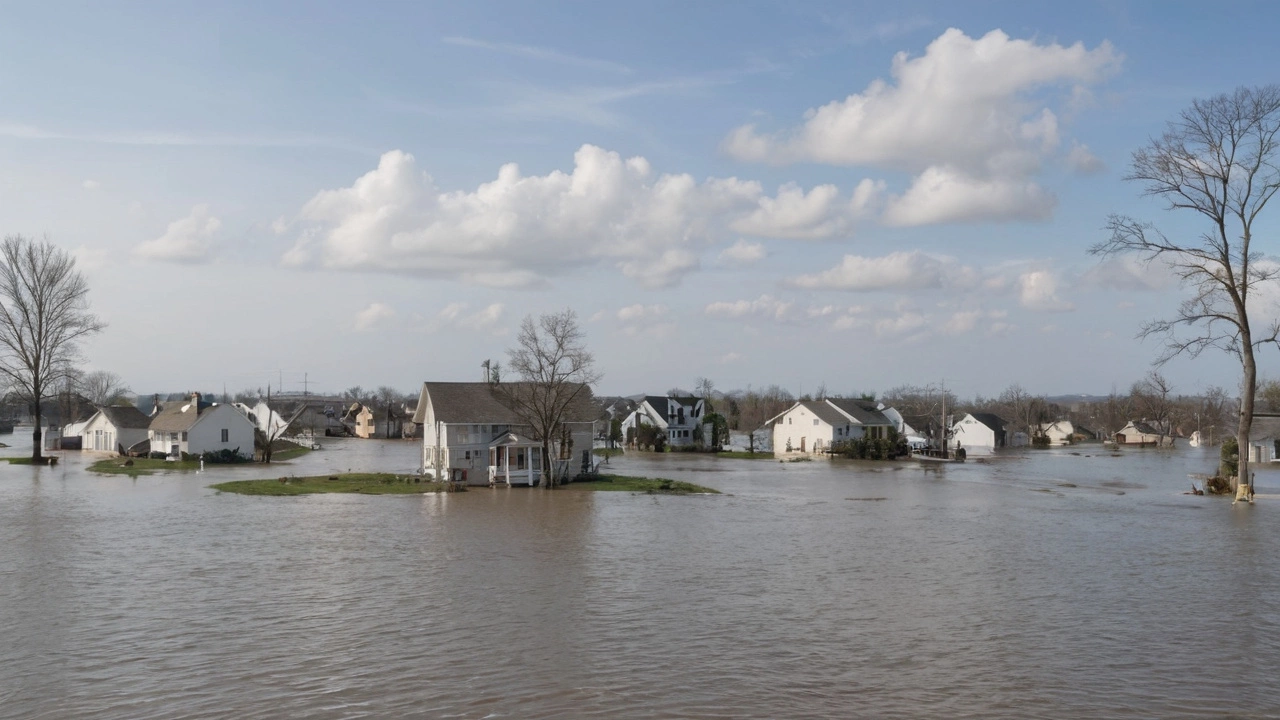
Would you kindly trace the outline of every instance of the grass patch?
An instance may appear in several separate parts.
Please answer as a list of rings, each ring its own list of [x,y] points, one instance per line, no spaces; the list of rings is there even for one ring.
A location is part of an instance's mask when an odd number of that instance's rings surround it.
[[[757,452],[753,453],[744,451],[720,451],[715,456],[719,458],[758,460],[770,460],[774,459],[774,452]]]
[[[601,475],[598,480],[573,482],[562,487],[569,490],[592,491],[620,491],[678,495],[691,494],[719,494],[719,490],[681,481],[618,475]]]
[[[170,471],[189,472],[199,470],[200,466],[199,461],[169,461],[160,459],[111,457],[96,461],[88,467],[88,471],[104,474],[122,474],[134,477],[152,474],[159,470]],[[208,468],[216,465],[207,465]]]
[[[595,456],[608,458],[611,457],[620,456],[624,454],[624,450],[621,448],[594,448],[593,453]]]
[[[308,447],[286,440],[276,439],[272,445],[272,462],[283,461],[288,461],[307,454],[313,451]]]
[[[37,464],[30,456],[20,457],[0,458],[12,465],[33,465]],[[53,465],[57,463],[57,456],[44,456],[38,465]]]
[[[323,493],[397,494],[419,494],[441,492],[448,489],[448,484],[423,479],[419,477],[382,473],[348,473],[335,475],[300,477],[285,477],[274,479],[232,481],[209,486],[221,492],[265,496],[290,496]]]

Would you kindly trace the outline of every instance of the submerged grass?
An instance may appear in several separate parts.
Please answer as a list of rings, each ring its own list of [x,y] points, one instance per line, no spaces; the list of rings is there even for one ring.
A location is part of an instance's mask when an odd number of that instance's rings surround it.
[[[301,477],[285,477],[274,479],[230,481],[209,486],[217,491],[249,495],[272,496],[290,496],[323,493],[396,494],[421,494],[447,491],[448,483],[430,481],[419,477],[384,473],[347,473],[334,475]]]
[[[692,494],[719,494],[718,490],[686,482],[666,479],[616,475],[601,475],[598,480],[573,482],[562,487],[567,490],[588,491],[615,491],[642,492],[652,494],[671,494],[675,495]]]
[[[715,454],[717,458],[741,459],[760,460],[770,460],[774,459],[774,452],[760,452],[730,451],[722,451]]]
[[[159,459],[111,457],[94,462],[88,467],[89,471],[102,474],[122,474],[134,477],[152,474],[159,470],[186,472],[195,471],[200,469],[199,461],[171,461]]]

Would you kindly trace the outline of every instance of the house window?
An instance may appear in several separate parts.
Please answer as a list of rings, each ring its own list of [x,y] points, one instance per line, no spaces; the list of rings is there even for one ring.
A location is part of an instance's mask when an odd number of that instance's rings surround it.
[[[813,421],[813,425],[818,427],[819,423],[819,419],[815,418]]]
[[[169,434],[169,438],[171,442],[176,442],[178,439],[178,434],[176,433],[172,433],[172,432]]]
[[[792,418],[788,417],[787,419],[787,423],[788,425],[792,424]]]
[[[225,443],[229,441],[229,429],[225,428],[221,430],[221,442]],[[186,433],[184,431],[184,440]]]
[[[188,432],[186,431],[182,431],[181,436],[182,441],[184,441],[184,442],[188,440]]]
[[[471,452],[471,450],[464,451],[464,459],[469,460],[471,459]]]

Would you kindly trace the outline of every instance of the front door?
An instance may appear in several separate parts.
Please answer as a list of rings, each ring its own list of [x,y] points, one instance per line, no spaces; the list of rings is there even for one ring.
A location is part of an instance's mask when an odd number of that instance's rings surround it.
[[[800,441],[800,452],[805,452],[806,450],[806,438],[802,437]]]

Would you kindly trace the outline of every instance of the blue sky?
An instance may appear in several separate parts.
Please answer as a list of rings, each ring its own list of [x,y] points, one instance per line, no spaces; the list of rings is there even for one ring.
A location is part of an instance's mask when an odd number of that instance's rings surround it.
[[[1129,154],[1193,99],[1273,80],[1278,7],[1266,2],[1215,8],[1189,3],[758,3],[713,4],[387,3],[48,4],[6,7],[0,82],[0,211],[6,233],[45,235],[77,254],[109,329],[87,346],[88,367],[119,372],[137,391],[260,387],[282,375],[288,388],[392,385],[409,391],[425,379],[473,379],[484,358],[502,358],[523,315],[574,307],[612,395],[664,391],[707,375],[722,389],[777,383],[792,390],[871,391],[944,379],[963,396],[995,394],[1013,382],[1048,394],[1123,389],[1146,372],[1159,344],[1133,339],[1141,323],[1171,310],[1181,291],[1157,268],[1099,261],[1087,254],[1111,211],[1151,218],[1171,232],[1196,233],[1195,219],[1168,214],[1122,179]],[[1165,372],[1185,393],[1236,382],[1228,357],[1170,363]],[[1262,374],[1277,376],[1272,352],[1262,358]]]

